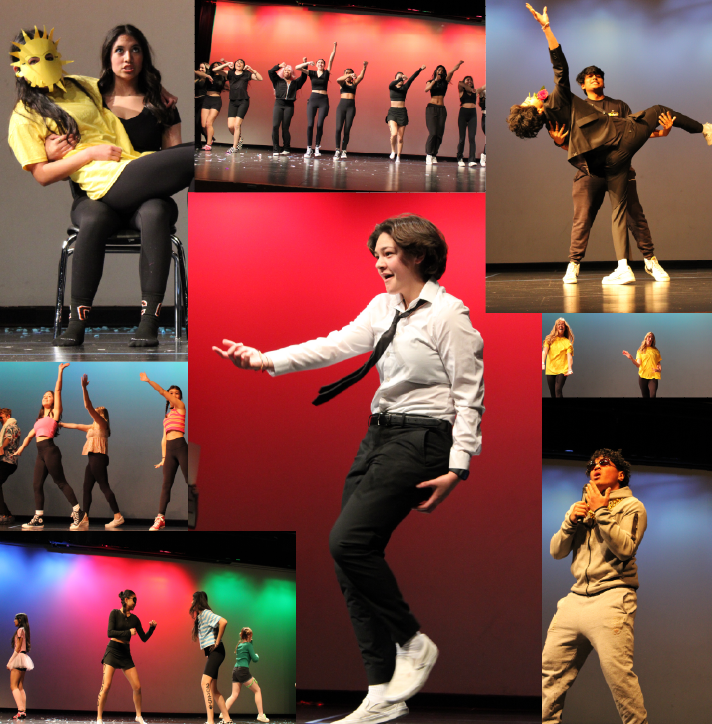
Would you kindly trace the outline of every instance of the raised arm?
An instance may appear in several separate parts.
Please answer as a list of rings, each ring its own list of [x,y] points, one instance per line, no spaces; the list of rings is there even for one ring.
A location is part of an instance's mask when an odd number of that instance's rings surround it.
[[[35,432],[34,427],[27,436],[20,447],[17,450],[15,454],[16,456],[20,456],[29,443],[35,436]]]
[[[263,79],[260,73],[248,65],[244,65],[244,70],[251,73],[251,79],[255,81],[262,81]]]
[[[549,49],[553,50],[560,45],[553,33],[551,29],[546,6],[544,8],[542,14],[538,13],[528,2],[526,6],[540,25],[547,39]]]
[[[423,65],[412,74],[408,79],[401,87],[407,91],[412,83],[415,79],[427,66]]]
[[[327,69],[330,73],[331,72],[333,61],[335,57],[337,46],[337,42],[334,42],[333,49],[329,58]]]
[[[95,409],[89,397],[88,389],[87,389],[89,382],[88,375],[84,374],[81,379],[81,384],[83,392],[84,405],[92,418],[99,426],[103,430],[108,428],[108,425],[106,421]]]
[[[461,60],[456,65],[447,75],[446,78],[446,83],[450,83],[454,74],[464,62],[465,61]]]
[[[61,400],[62,384],[63,370],[71,363],[60,363],[58,371],[58,376],[54,393],[54,419],[58,420],[61,415],[63,409]]]
[[[172,396],[157,383],[150,380],[146,374],[142,372],[140,375],[140,379],[148,384],[162,396],[167,400],[174,403],[177,409],[184,409],[185,407],[184,403],[180,400],[178,400]]]
[[[59,427],[63,429],[75,429],[86,432],[91,429],[92,429],[93,425],[85,424],[79,424],[63,422],[59,422]]]
[[[364,61],[363,63],[363,67],[361,73],[354,80],[354,85],[358,85],[363,79],[368,65],[368,61]]]

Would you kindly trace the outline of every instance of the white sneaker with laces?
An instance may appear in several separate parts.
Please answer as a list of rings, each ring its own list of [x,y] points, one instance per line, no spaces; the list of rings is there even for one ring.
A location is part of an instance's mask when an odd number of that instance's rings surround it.
[[[459,159],[458,162],[458,166],[463,166],[463,168],[466,164],[464,160],[463,159]]]
[[[44,526],[43,518],[39,515],[35,514],[29,522],[22,525],[22,529],[27,530],[43,530]]]
[[[400,155],[397,155],[395,159],[395,163],[399,163],[401,162],[401,158]]]
[[[655,256],[650,259],[644,259],[645,271],[652,276],[653,276],[656,281],[669,281],[671,276],[662,268]]]
[[[105,529],[112,529],[120,526],[124,524],[125,520],[121,514],[119,518],[115,518],[111,521],[105,525]]]
[[[345,150],[341,152],[341,159],[345,159],[347,158],[347,154]]]
[[[602,279],[602,285],[622,285],[631,283],[636,281],[634,274],[629,265],[624,270],[617,269],[611,274]]]
[[[477,165],[476,161],[471,161],[467,164],[471,167],[473,167]]]
[[[341,154],[340,150],[338,148],[335,152],[334,157],[335,159],[339,159]]]
[[[431,639],[422,633],[417,633],[415,638],[419,638],[421,646],[419,650],[413,651],[396,645],[397,652],[395,670],[385,695],[386,700],[393,703],[402,702],[416,694],[424,685],[438,657],[438,649]]]
[[[482,153],[480,159],[480,165],[483,167],[487,166],[486,165],[486,154],[484,153]]]
[[[563,282],[566,284],[576,284],[580,268],[580,264],[575,262],[569,262],[565,276],[563,278]]]
[[[264,722],[266,723],[270,721],[264,714],[258,714],[257,719],[257,721]]]
[[[431,165],[433,161],[432,156],[428,155],[426,155],[426,161],[425,159],[426,165]]]
[[[434,164],[438,162],[436,156],[432,156],[431,159],[432,157],[432,163]]]
[[[284,149],[279,155],[289,156],[292,153],[290,152],[292,151]]]
[[[304,157],[311,157],[313,154],[311,147],[308,147],[304,155]]]
[[[394,160],[396,156],[396,154],[395,152],[391,152],[390,156],[390,160]]]
[[[318,157],[319,156],[321,156],[320,147],[318,146],[315,147],[314,155]]]
[[[704,123],[703,126],[703,134],[705,138],[708,145],[712,145],[712,123]]]
[[[360,723],[375,724],[391,721],[405,715],[409,712],[408,708],[402,701],[394,704],[385,702],[376,704],[372,703],[366,696],[359,708],[346,717],[331,724],[356,724]]]
[[[70,525],[69,530],[88,530],[89,526],[89,520],[88,516],[84,511],[80,509],[79,511],[72,511],[71,515],[72,521]]]

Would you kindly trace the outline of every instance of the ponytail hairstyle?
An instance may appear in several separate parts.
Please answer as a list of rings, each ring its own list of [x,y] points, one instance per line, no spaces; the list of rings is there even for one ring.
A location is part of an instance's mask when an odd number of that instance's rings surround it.
[[[209,606],[207,594],[203,591],[198,591],[193,594],[193,601],[190,607],[189,612],[190,616],[194,619],[192,630],[192,641],[198,641],[198,617],[201,612],[210,608]]]
[[[179,394],[180,399],[182,400],[182,392],[181,388],[175,385],[173,385],[168,388],[168,391],[173,390],[177,390]],[[164,419],[168,414],[170,406],[170,402],[166,399],[166,406],[164,416]]]
[[[125,599],[132,598],[136,596],[135,592],[129,589],[126,589],[118,594],[122,604],[122,612],[126,615],[126,606]]]
[[[26,646],[26,650],[29,652],[31,648],[30,637],[30,628],[28,618],[25,613],[19,613],[14,617],[18,622],[18,630],[21,626],[25,632]],[[14,649],[15,646],[15,634],[11,639],[11,645]]]
[[[248,641],[249,637],[254,632],[248,627],[244,627],[240,630],[239,637],[239,641],[236,647],[235,652],[237,653],[240,644]]]
[[[108,409],[104,407],[97,407],[96,410],[102,418],[106,421],[107,425],[107,437],[111,436],[110,423]]]

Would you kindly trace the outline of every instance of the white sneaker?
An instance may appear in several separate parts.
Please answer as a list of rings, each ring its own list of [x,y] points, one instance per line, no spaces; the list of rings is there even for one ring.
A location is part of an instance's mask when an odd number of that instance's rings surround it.
[[[432,162],[433,164],[437,163],[437,159],[436,156],[432,156],[431,159],[432,157]]]
[[[72,511],[71,515],[72,521],[70,525],[69,530],[88,530],[89,526],[89,520],[88,515],[84,511],[80,509],[79,511]]]
[[[480,165],[483,167],[487,166],[486,165],[486,154],[484,153],[482,153],[480,159]]]
[[[426,155],[426,161],[425,159],[426,165],[431,165],[433,161],[432,158],[432,156],[428,155]]]
[[[703,126],[703,134],[705,138],[708,145],[712,145],[712,123],[705,123]]]
[[[400,163],[401,161],[400,155],[397,155],[395,159],[396,164],[397,163]]]
[[[257,721],[264,722],[269,722],[270,720],[263,714],[259,714],[257,717]]]
[[[314,155],[318,157],[319,156],[321,156],[320,149],[319,145],[315,147]]]
[[[378,724],[381,722],[388,722],[405,715],[409,712],[408,707],[402,702],[394,703],[385,703],[374,704],[366,697],[358,708],[346,717],[331,724],[355,724],[359,723]]]
[[[655,256],[644,260],[645,270],[648,274],[652,275],[656,281],[669,281],[670,279],[669,275],[661,266]]]
[[[396,156],[396,154],[395,152],[391,152],[390,156],[390,160],[394,160]]]
[[[464,167],[466,165],[463,159],[459,159],[458,162],[458,166],[460,166]]]
[[[44,526],[43,518],[39,515],[35,514],[33,518],[29,522],[22,525],[22,529],[27,530],[43,530]]]
[[[291,152],[290,150],[284,150],[278,155],[283,155],[288,156],[292,153]]]
[[[125,520],[121,514],[120,517],[114,519],[110,522],[105,525],[105,529],[111,529],[116,528],[124,524]]]
[[[341,155],[340,149],[339,151],[338,148],[335,152],[334,157],[335,159],[339,159]]]
[[[313,151],[310,146],[309,146],[304,154],[304,157],[310,157],[313,155]]]
[[[477,165],[476,161],[470,161],[468,165],[471,167],[473,167]]]
[[[438,657],[438,649],[431,639],[422,633],[415,634],[420,640],[422,645],[419,651],[413,652],[396,645],[397,652],[395,670],[385,695],[386,700],[394,703],[404,701],[416,694],[424,685]]]
[[[341,152],[341,159],[345,159],[347,158],[347,154],[345,150]]]
[[[280,155],[280,152],[278,151],[274,152],[273,151],[272,155],[275,156],[275,157]]]
[[[563,278],[563,282],[566,284],[576,284],[580,268],[580,264],[575,262],[569,262],[565,276]]]
[[[636,281],[634,274],[629,265],[624,270],[617,269],[611,274],[602,279],[602,285],[622,285],[631,283]]]

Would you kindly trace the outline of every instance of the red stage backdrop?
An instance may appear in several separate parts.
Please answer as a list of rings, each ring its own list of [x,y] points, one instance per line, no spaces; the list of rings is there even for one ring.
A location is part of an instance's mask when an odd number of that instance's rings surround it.
[[[399,70],[409,76],[422,65],[427,66],[410,88],[407,100],[410,122],[405,136],[404,153],[425,155],[425,144],[428,134],[425,123],[425,107],[431,96],[424,92],[425,83],[439,63],[450,71],[460,59],[466,61],[455,74],[445,100],[449,115],[440,156],[455,156],[458,139],[457,117],[459,110],[457,81],[471,74],[477,88],[485,83],[485,27],[431,19],[391,17],[379,14],[354,14],[343,11],[316,11],[308,7],[254,6],[217,1],[210,61],[243,59],[263,75],[264,81],[250,83],[251,105],[243,125],[243,138],[247,144],[271,144],[272,111],[275,95],[266,71],[281,61],[296,66],[304,56],[313,61],[323,57],[327,63],[335,41],[338,45],[329,86],[330,112],[324,127],[323,149],[334,151],[336,108],[339,102],[339,88],[336,80],[347,67],[360,73],[364,60],[369,62],[365,78],[358,88],[356,99],[357,114],[353,124],[348,151],[390,153],[389,132],[384,119],[390,106],[388,85]],[[306,106],[311,90],[311,81],[307,81],[299,94],[291,127],[292,145],[297,149],[306,147]],[[227,91],[223,95],[223,108],[216,122],[216,141],[232,143],[227,124]],[[478,112],[478,150],[484,147]]]
[[[483,335],[486,388],[482,454],[472,460],[471,474],[432,515],[412,514],[394,535],[387,554],[405,595],[426,631],[441,647],[441,657],[428,685],[427,691],[495,695],[535,695],[539,694],[540,616],[541,393],[538,365],[523,363],[522,350],[540,348],[539,315],[484,314],[485,195],[468,194],[191,194],[189,231],[196,249],[191,268],[192,313],[189,374],[192,399],[192,440],[201,445],[201,528],[206,529],[297,529],[298,535],[299,598],[298,629],[300,651],[313,652],[298,658],[299,688],[358,689],[367,685],[328,551],[328,533],[339,512],[343,481],[366,429],[370,400],[379,382],[375,372],[328,404],[318,408],[310,404],[319,387],[357,368],[365,358],[355,358],[325,369],[273,378],[261,373],[239,370],[210,350],[225,337],[266,351],[323,335],[350,322],[383,287],[365,242],[376,223],[406,211],[420,214],[439,226],[450,246],[448,267],[440,283],[469,307],[473,325]]]

